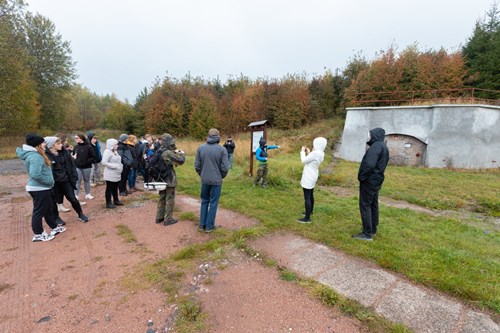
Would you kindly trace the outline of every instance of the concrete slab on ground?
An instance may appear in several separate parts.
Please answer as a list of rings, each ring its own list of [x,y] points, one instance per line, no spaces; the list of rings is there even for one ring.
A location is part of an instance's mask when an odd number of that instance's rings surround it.
[[[500,333],[500,328],[487,313],[480,313],[469,308],[458,300],[426,287],[415,284],[394,273],[383,269],[372,263],[356,257],[349,256],[342,252],[308,240],[292,234],[277,234],[264,237],[251,242],[250,246],[282,265],[304,277],[311,278],[333,289],[345,297],[355,300],[391,321],[401,323],[410,328],[417,333],[434,333],[438,332],[447,333]]]

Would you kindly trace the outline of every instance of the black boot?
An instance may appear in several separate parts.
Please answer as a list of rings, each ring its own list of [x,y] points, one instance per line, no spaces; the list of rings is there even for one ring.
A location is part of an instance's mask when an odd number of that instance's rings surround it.
[[[112,209],[116,208],[115,205],[114,205],[111,203],[107,203],[106,206],[106,208]]]
[[[114,204],[116,206],[120,206],[124,205],[121,201],[117,200],[119,201],[115,201]]]

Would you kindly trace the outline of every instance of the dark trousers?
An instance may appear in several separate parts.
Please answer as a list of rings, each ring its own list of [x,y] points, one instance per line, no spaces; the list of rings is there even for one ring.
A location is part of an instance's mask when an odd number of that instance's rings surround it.
[[[127,192],[127,188],[128,176],[130,168],[130,167],[126,165],[123,165],[123,167],[121,175],[121,179],[119,183],[119,191],[122,192]]]
[[[359,207],[362,220],[363,229],[363,233],[367,236],[371,236],[376,233],[379,221],[378,195],[380,188],[375,189],[368,184],[360,183],[359,198]]]
[[[119,182],[106,181],[105,198],[107,204],[108,204],[112,203],[111,199],[113,198],[114,203],[119,202],[118,194],[118,190]]]
[[[32,228],[34,234],[42,234],[44,230],[42,223],[42,219],[43,217],[51,229],[57,228],[56,219],[53,210],[53,197],[50,190],[44,190],[42,191],[31,191],[27,192],[31,195],[33,201]]]
[[[57,203],[62,203],[64,196],[68,200],[75,211],[79,216],[83,212],[80,204],[75,195],[74,189],[70,182],[66,181],[67,182],[56,182],[54,186],[54,193]],[[56,210],[57,212],[57,207]]]
[[[306,219],[310,219],[310,217],[313,211],[314,205],[314,187],[313,189],[309,189],[303,188],[304,197],[305,207],[305,217]]]

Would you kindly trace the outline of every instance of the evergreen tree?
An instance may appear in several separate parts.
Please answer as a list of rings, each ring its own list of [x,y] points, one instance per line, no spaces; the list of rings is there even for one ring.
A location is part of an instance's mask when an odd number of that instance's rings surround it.
[[[500,12],[497,3],[494,3],[491,8],[487,13],[485,19],[477,21],[472,35],[463,48],[463,53],[465,58],[468,71],[468,75],[467,84],[476,88],[496,90],[500,90]],[[489,98],[499,98],[498,93],[486,92],[480,92],[478,97]]]

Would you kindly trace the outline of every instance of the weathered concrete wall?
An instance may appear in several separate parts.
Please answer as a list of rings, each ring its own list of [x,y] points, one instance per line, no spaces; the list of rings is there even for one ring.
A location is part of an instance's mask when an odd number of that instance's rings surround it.
[[[360,162],[365,151],[365,144],[369,129],[380,127],[385,129],[386,134],[403,134],[415,137],[427,144],[427,152],[425,158],[425,165],[429,167],[445,167],[450,165],[459,168],[495,168],[500,167],[500,107],[484,105],[433,105],[429,106],[375,107],[367,108],[348,108],[342,141],[335,156],[348,160]]]

